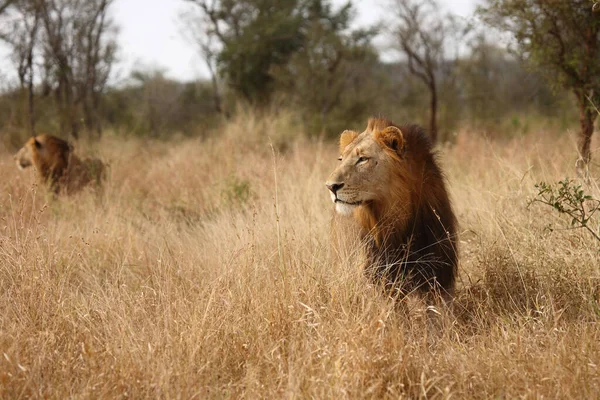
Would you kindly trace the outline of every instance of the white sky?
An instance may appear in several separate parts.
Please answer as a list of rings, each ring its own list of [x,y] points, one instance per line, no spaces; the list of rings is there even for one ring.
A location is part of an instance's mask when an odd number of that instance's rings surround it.
[[[197,55],[193,45],[184,38],[181,31],[180,15],[191,7],[182,0],[116,0],[113,9],[113,16],[120,29],[119,38],[120,50],[118,63],[113,72],[112,83],[117,83],[127,78],[133,68],[156,68],[164,70],[170,77],[182,80],[191,80],[208,75],[203,62]],[[360,26],[372,24],[385,17],[384,0],[353,0],[357,13],[355,23]],[[450,0],[442,3],[448,10],[465,17],[471,14],[478,0]],[[16,79],[16,75],[8,57],[8,52],[5,46],[0,46],[0,78]],[[337,5],[345,4],[345,0],[332,0]]]

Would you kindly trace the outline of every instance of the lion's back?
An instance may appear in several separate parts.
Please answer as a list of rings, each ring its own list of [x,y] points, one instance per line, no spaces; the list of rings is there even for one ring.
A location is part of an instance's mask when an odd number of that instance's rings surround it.
[[[87,186],[91,186],[97,188],[101,186],[106,178],[106,172],[107,168],[105,163],[100,158],[87,158],[81,159],[73,153],[69,161],[69,166],[64,177],[64,181],[67,193],[71,194],[81,190]]]

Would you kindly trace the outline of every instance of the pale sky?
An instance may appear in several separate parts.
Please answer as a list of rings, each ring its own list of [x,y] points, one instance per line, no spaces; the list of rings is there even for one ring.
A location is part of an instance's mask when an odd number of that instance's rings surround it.
[[[120,49],[119,60],[113,72],[112,83],[121,82],[128,77],[131,70],[137,67],[163,69],[169,77],[183,80],[191,80],[208,76],[203,62],[196,54],[194,46],[185,39],[181,32],[180,15],[191,7],[182,0],[116,0],[113,9],[113,17],[120,29],[119,38]],[[357,13],[355,23],[362,26],[374,23],[385,17],[384,0],[353,0]],[[477,0],[450,0],[442,3],[448,10],[465,17],[469,16],[474,9]],[[0,69],[3,78],[16,79],[14,68],[8,59],[7,47],[0,46]],[[337,5],[345,4],[345,0],[332,0]]]

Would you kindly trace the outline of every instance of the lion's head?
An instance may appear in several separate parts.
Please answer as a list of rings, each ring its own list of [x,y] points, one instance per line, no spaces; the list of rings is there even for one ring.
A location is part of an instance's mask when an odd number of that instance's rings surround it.
[[[17,165],[20,169],[24,169],[32,165],[34,166],[40,179],[50,184],[58,191],[57,182],[63,174],[68,166],[70,157],[72,150],[72,146],[67,142],[59,138],[48,135],[42,134],[35,137],[31,137],[17,153],[14,157]]]
[[[392,182],[397,182],[396,177],[404,161],[405,143],[402,131],[385,120],[371,120],[366,130],[360,134],[353,131],[344,131],[340,138],[340,164],[331,174],[328,179],[326,185],[330,191],[330,195],[338,213],[345,215],[349,214],[359,207],[370,203],[380,209],[385,207],[385,202],[393,198],[396,202],[407,196],[408,192]]]
[[[42,134],[35,137],[31,137],[17,153],[14,157],[18,167],[22,169],[26,168],[32,165],[38,167],[38,163],[50,166],[55,166],[63,161],[68,161],[69,154],[72,150],[72,146],[67,142],[59,138],[44,134]]]
[[[32,165],[33,161],[32,155],[35,150],[31,150],[41,147],[41,144],[37,141],[35,137],[31,137],[25,144],[15,155],[14,158],[18,167],[22,170]]]

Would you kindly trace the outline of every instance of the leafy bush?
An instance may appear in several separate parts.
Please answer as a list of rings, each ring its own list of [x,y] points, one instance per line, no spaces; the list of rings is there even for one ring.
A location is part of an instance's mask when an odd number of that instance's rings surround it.
[[[535,185],[538,192],[535,198],[530,201],[529,205],[536,202],[544,204],[551,207],[556,210],[559,214],[568,216],[571,220],[569,225],[573,228],[583,228],[593,235],[596,240],[600,241],[600,226],[598,222],[594,217],[597,211],[600,210],[600,200],[594,198],[583,190],[582,186],[569,179],[560,180],[556,185],[541,182]]]

